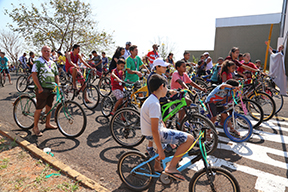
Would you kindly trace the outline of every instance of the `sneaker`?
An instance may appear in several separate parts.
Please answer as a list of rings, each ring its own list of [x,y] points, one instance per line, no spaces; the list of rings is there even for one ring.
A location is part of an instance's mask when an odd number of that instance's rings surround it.
[[[147,147],[146,149],[149,155],[152,157],[156,154],[153,147]]]

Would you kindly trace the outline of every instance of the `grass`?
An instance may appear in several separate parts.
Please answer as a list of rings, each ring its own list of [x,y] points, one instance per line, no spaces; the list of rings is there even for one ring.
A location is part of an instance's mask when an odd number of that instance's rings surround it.
[[[78,190],[79,186],[79,181],[78,181],[74,183],[70,183],[64,182],[61,184],[57,185],[57,188],[62,190],[65,191],[69,192],[67,191],[76,192],[74,191]]]
[[[9,161],[9,159],[5,158],[2,160],[1,159],[0,170],[7,168]]]

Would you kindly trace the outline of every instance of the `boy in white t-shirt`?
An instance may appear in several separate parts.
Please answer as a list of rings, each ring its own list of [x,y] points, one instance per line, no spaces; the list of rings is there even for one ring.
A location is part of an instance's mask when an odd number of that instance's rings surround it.
[[[162,120],[159,98],[166,96],[167,90],[167,82],[165,78],[157,74],[153,74],[148,83],[152,94],[147,98],[142,107],[140,115],[141,117],[141,132],[149,141],[153,140],[157,147],[157,152],[159,156],[158,160],[165,159],[165,154],[161,144],[178,144],[179,146],[170,163],[168,164],[163,173],[181,181],[185,179],[177,169],[176,167],[178,163],[182,156],[176,157],[186,152],[192,144],[194,140],[193,136],[185,132],[174,130],[169,129],[165,128],[164,124]],[[161,172],[162,168],[159,161],[155,160],[155,171]]]

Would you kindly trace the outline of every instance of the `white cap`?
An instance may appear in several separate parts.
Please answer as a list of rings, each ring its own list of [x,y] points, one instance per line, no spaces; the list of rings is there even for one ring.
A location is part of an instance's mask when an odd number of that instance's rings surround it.
[[[154,60],[152,69],[153,71],[155,67],[158,66],[166,67],[170,65],[169,63],[165,62],[164,62],[163,58],[158,58]]]
[[[209,52],[204,52],[203,55],[210,55]]]

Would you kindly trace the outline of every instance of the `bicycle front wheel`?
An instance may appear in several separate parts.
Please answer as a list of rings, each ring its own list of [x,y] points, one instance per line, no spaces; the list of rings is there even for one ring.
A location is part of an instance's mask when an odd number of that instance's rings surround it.
[[[244,116],[240,114],[236,113],[234,113],[234,119],[232,115],[228,116],[226,120],[224,122],[224,126],[223,124],[224,131],[228,138],[235,142],[243,142],[248,140],[251,136],[253,132],[253,128],[251,122]],[[232,131],[231,127],[232,127],[240,133],[240,135],[238,135]]]
[[[102,95],[100,96],[106,97],[104,96],[109,96],[111,93],[112,92],[111,81],[108,77],[104,77],[100,79],[98,85],[100,94]]]
[[[109,97],[104,97],[101,102],[101,110],[102,114],[106,117],[109,117],[112,111],[114,106],[114,102],[112,98],[108,96]]]
[[[131,173],[132,169],[134,168],[147,159],[145,155],[137,151],[128,151],[123,154],[120,158],[118,162],[118,174],[123,183],[125,183],[129,188],[133,190],[140,191],[144,190],[148,188],[152,182],[151,182],[153,178],[154,177],[142,175],[145,174],[149,175],[148,174],[152,175],[153,171],[152,166],[148,163],[145,164],[140,167],[133,172]]]
[[[219,192],[240,192],[240,187],[238,182],[234,176],[228,171],[225,169],[218,167],[209,167],[207,171],[205,168],[200,170],[201,171],[196,172],[190,181],[189,186],[189,192],[210,192],[214,191]]]
[[[67,101],[63,104],[59,104],[57,107],[55,114],[55,121],[61,133],[65,136],[69,138],[74,138],[80,136],[84,131],[86,127],[87,122],[87,118],[83,108],[77,102],[73,101]]]
[[[18,92],[24,92],[27,88],[28,84],[27,77],[24,75],[20,75],[22,76],[19,76],[16,82],[16,88]]]
[[[96,108],[97,104],[98,105],[100,97],[99,93],[97,89],[94,85],[88,85],[90,86],[86,86],[83,92],[83,96],[82,99],[84,104],[87,108],[91,110],[95,108]]]
[[[205,145],[206,151],[207,151],[207,155],[215,151],[217,147],[218,143],[218,136],[213,123],[206,117],[202,115],[196,113],[192,113],[192,114],[187,115],[182,121],[180,125],[180,130],[183,131],[190,133],[194,138],[194,139],[198,139],[201,130],[204,131],[204,135],[202,141]],[[200,151],[199,144],[198,142],[190,152],[189,150],[189,155],[193,155],[200,154]]]
[[[113,115],[113,116],[110,122],[110,128],[111,134],[115,141],[119,144],[124,147],[128,147],[129,148],[134,147],[142,143],[145,138],[142,134],[141,132],[140,121],[140,113],[136,110],[132,108],[123,108],[119,110]]]
[[[275,113],[276,109],[276,106],[274,101],[271,96],[270,96],[266,93],[261,92],[257,92],[257,95],[254,94],[249,97],[249,99],[256,101],[260,106],[261,104],[262,110],[263,108],[264,116],[263,121],[267,121],[273,117]]]
[[[275,103],[276,107],[276,109],[275,114],[276,114],[282,109],[284,104],[284,100],[283,95],[280,94],[280,91],[274,88],[266,88],[266,91],[265,92],[271,96]]]
[[[29,129],[33,127],[34,123],[34,113],[36,110],[36,103],[31,97],[27,96],[19,96],[14,103],[13,110],[13,116],[16,123],[20,128],[25,129]]]

